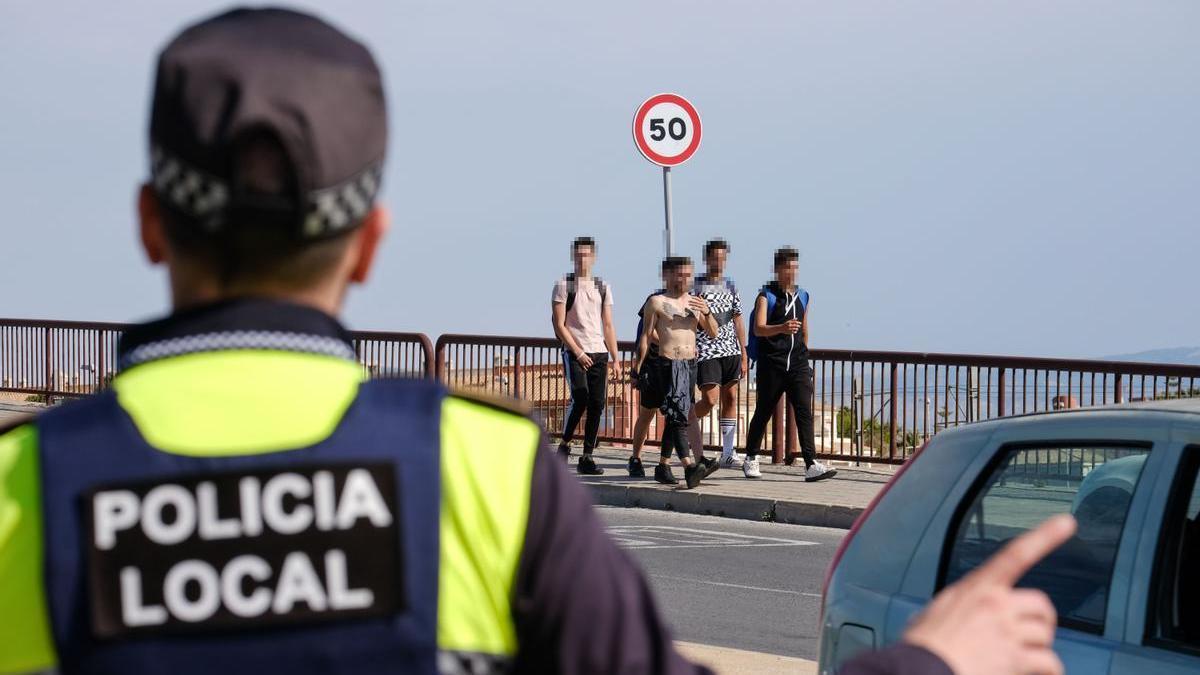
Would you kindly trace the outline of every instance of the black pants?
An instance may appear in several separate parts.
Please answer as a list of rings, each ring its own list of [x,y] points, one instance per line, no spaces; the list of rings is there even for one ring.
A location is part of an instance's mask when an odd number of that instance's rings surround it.
[[[589,354],[593,362],[591,367],[585,369],[571,352],[564,350],[563,355],[565,377],[571,396],[571,402],[568,408],[562,433],[562,444],[570,443],[573,438],[581,416],[587,411],[587,417],[584,436],[584,454],[591,453],[596,446],[599,427],[606,400],[606,384],[608,353],[599,353]]]
[[[659,361],[659,384],[662,388],[663,397],[660,406],[665,421],[661,444],[661,458],[669,458],[673,450],[678,453],[680,460],[684,460],[690,456],[689,440],[687,435],[692,409],[697,367],[696,360],[668,360],[664,359]]]
[[[746,453],[748,457],[754,457],[759,451],[767,424],[774,412],[780,397],[785,394],[796,418],[802,456],[807,467],[815,462],[814,424],[812,410],[813,372],[806,361],[785,370],[760,361],[757,368],[757,402],[754,414],[749,424]]]

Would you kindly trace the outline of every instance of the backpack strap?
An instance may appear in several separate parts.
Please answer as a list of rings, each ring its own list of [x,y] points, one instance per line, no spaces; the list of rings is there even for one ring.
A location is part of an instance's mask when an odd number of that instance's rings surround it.
[[[574,304],[576,296],[577,288],[576,278],[574,273],[569,273],[566,277],[566,289],[567,293],[564,310],[564,314],[570,312]]]
[[[767,319],[769,320],[770,315],[773,311],[779,297],[768,287],[763,287],[761,294],[766,298],[767,304]]]
[[[758,337],[754,332],[757,319],[757,297],[764,297],[766,301],[766,315],[764,318],[764,323],[769,322],[770,316],[774,309],[777,298],[767,285],[764,285],[756,298],[751,310],[746,345],[747,354],[751,363],[756,363],[758,358],[759,341],[764,338]]]
[[[574,273],[571,273],[566,276],[566,284],[567,296],[564,309],[564,312],[570,312],[575,302],[577,291],[577,281]],[[600,277],[593,277],[593,281],[601,300],[601,311],[607,299],[607,288],[603,281]]]

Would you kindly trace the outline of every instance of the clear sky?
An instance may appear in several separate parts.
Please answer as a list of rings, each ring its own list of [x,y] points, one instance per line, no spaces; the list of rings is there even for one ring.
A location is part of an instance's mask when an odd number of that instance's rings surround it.
[[[568,240],[581,233],[600,241],[598,272],[613,284],[621,338],[632,339],[636,305],[655,284],[662,251],[661,173],[637,154],[630,136],[632,114],[643,98],[661,91],[679,91],[696,103],[705,124],[703,144],[691,162],[673,172],[678,249],[698,257],[701,242],[717,234],[732,241],[731,273],[747,295],[768,277],[772,248],[787,242],[801,249],[801,283],[811,291],[813,346],[1084,357],[1200,343],[1200,40],[1200,2],[822,2],[800,1],[414,2],[322,2],[320,14],[370,44],[385,73],[391,109],[391,138],[384,194],[395,225],[370,286],[351,295],[348,323],[364,329],[547,335],[551,282],[569,268]],[[0,316],[125,321],[154,316],[167,303],[164,274],[146,264],[135,244],[134,192],[147,171],[145,134],[153,56],[185,23],[227,7],[218,2],[6,3],[0,11]]]

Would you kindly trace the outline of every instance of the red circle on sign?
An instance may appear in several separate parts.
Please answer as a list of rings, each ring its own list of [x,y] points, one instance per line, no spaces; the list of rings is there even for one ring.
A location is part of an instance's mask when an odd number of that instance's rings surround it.
[[[654,163],[661,166],[676,166],[685,162],[695,153],[700,144],[702,133],[702,128],[699,115],[694,106],[686,99],[674,93],[662,93],[648,99],[639,106],[633,122],[633,133],[636,145],[645,158]],[[673,103],[681,107],[689,117],[694,131],[692,140],[682,153],[670,157],[658,154],[652,150],[641,132],[643,122],[650,109],[659,104],[666,102]]]

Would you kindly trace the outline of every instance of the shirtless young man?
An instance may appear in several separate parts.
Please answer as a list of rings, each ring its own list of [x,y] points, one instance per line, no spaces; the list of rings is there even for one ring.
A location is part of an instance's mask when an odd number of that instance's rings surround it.
[[[645,407],[639,406],[632,434],[631,454],[627,466],[627,471],[630,477],[645,477],[645,471],[642,462],[641,453],[649,432],[650,425],[657,413],[657,407]],[[645,331],[645,323],[644,310],[650,297],[665,293],[666,282],[664,278],[663,287],[650,294],[638,311],[639,321],[639,338],[642,331],[648,336],[649,344],[649,353],[644,361],[643,367],[653,369],[659,359],[658,350],[658,338],[656,332],[650,331]],[[639,372],[635,367],[631,372],[634,389],[639,389],[642,380],[639,376]]]
[[[685,467],[685,481],[688,488],[697,487],[705,472],[705,467],[695,462],[690,455],[687,433],[696,376],[696,331],[699,327],[712,337],[717,336],[718,326],[705,300],[689,293],[692,281],[693,265],[687,257],[672,257],[665,259],[662,266],[666,293],[649,297],[643,308],[645,323],[642,335],[639,339],[637,370],[640,376],[641,406],[645,408],[659,408],[665,419],[660,460],[655,472],[655,479],[661,483],[674,484],[678,482],[671,472],[669,461],[672,448],[676,451]],[[651,332],[657,333],[660,359],[648,360]]]

